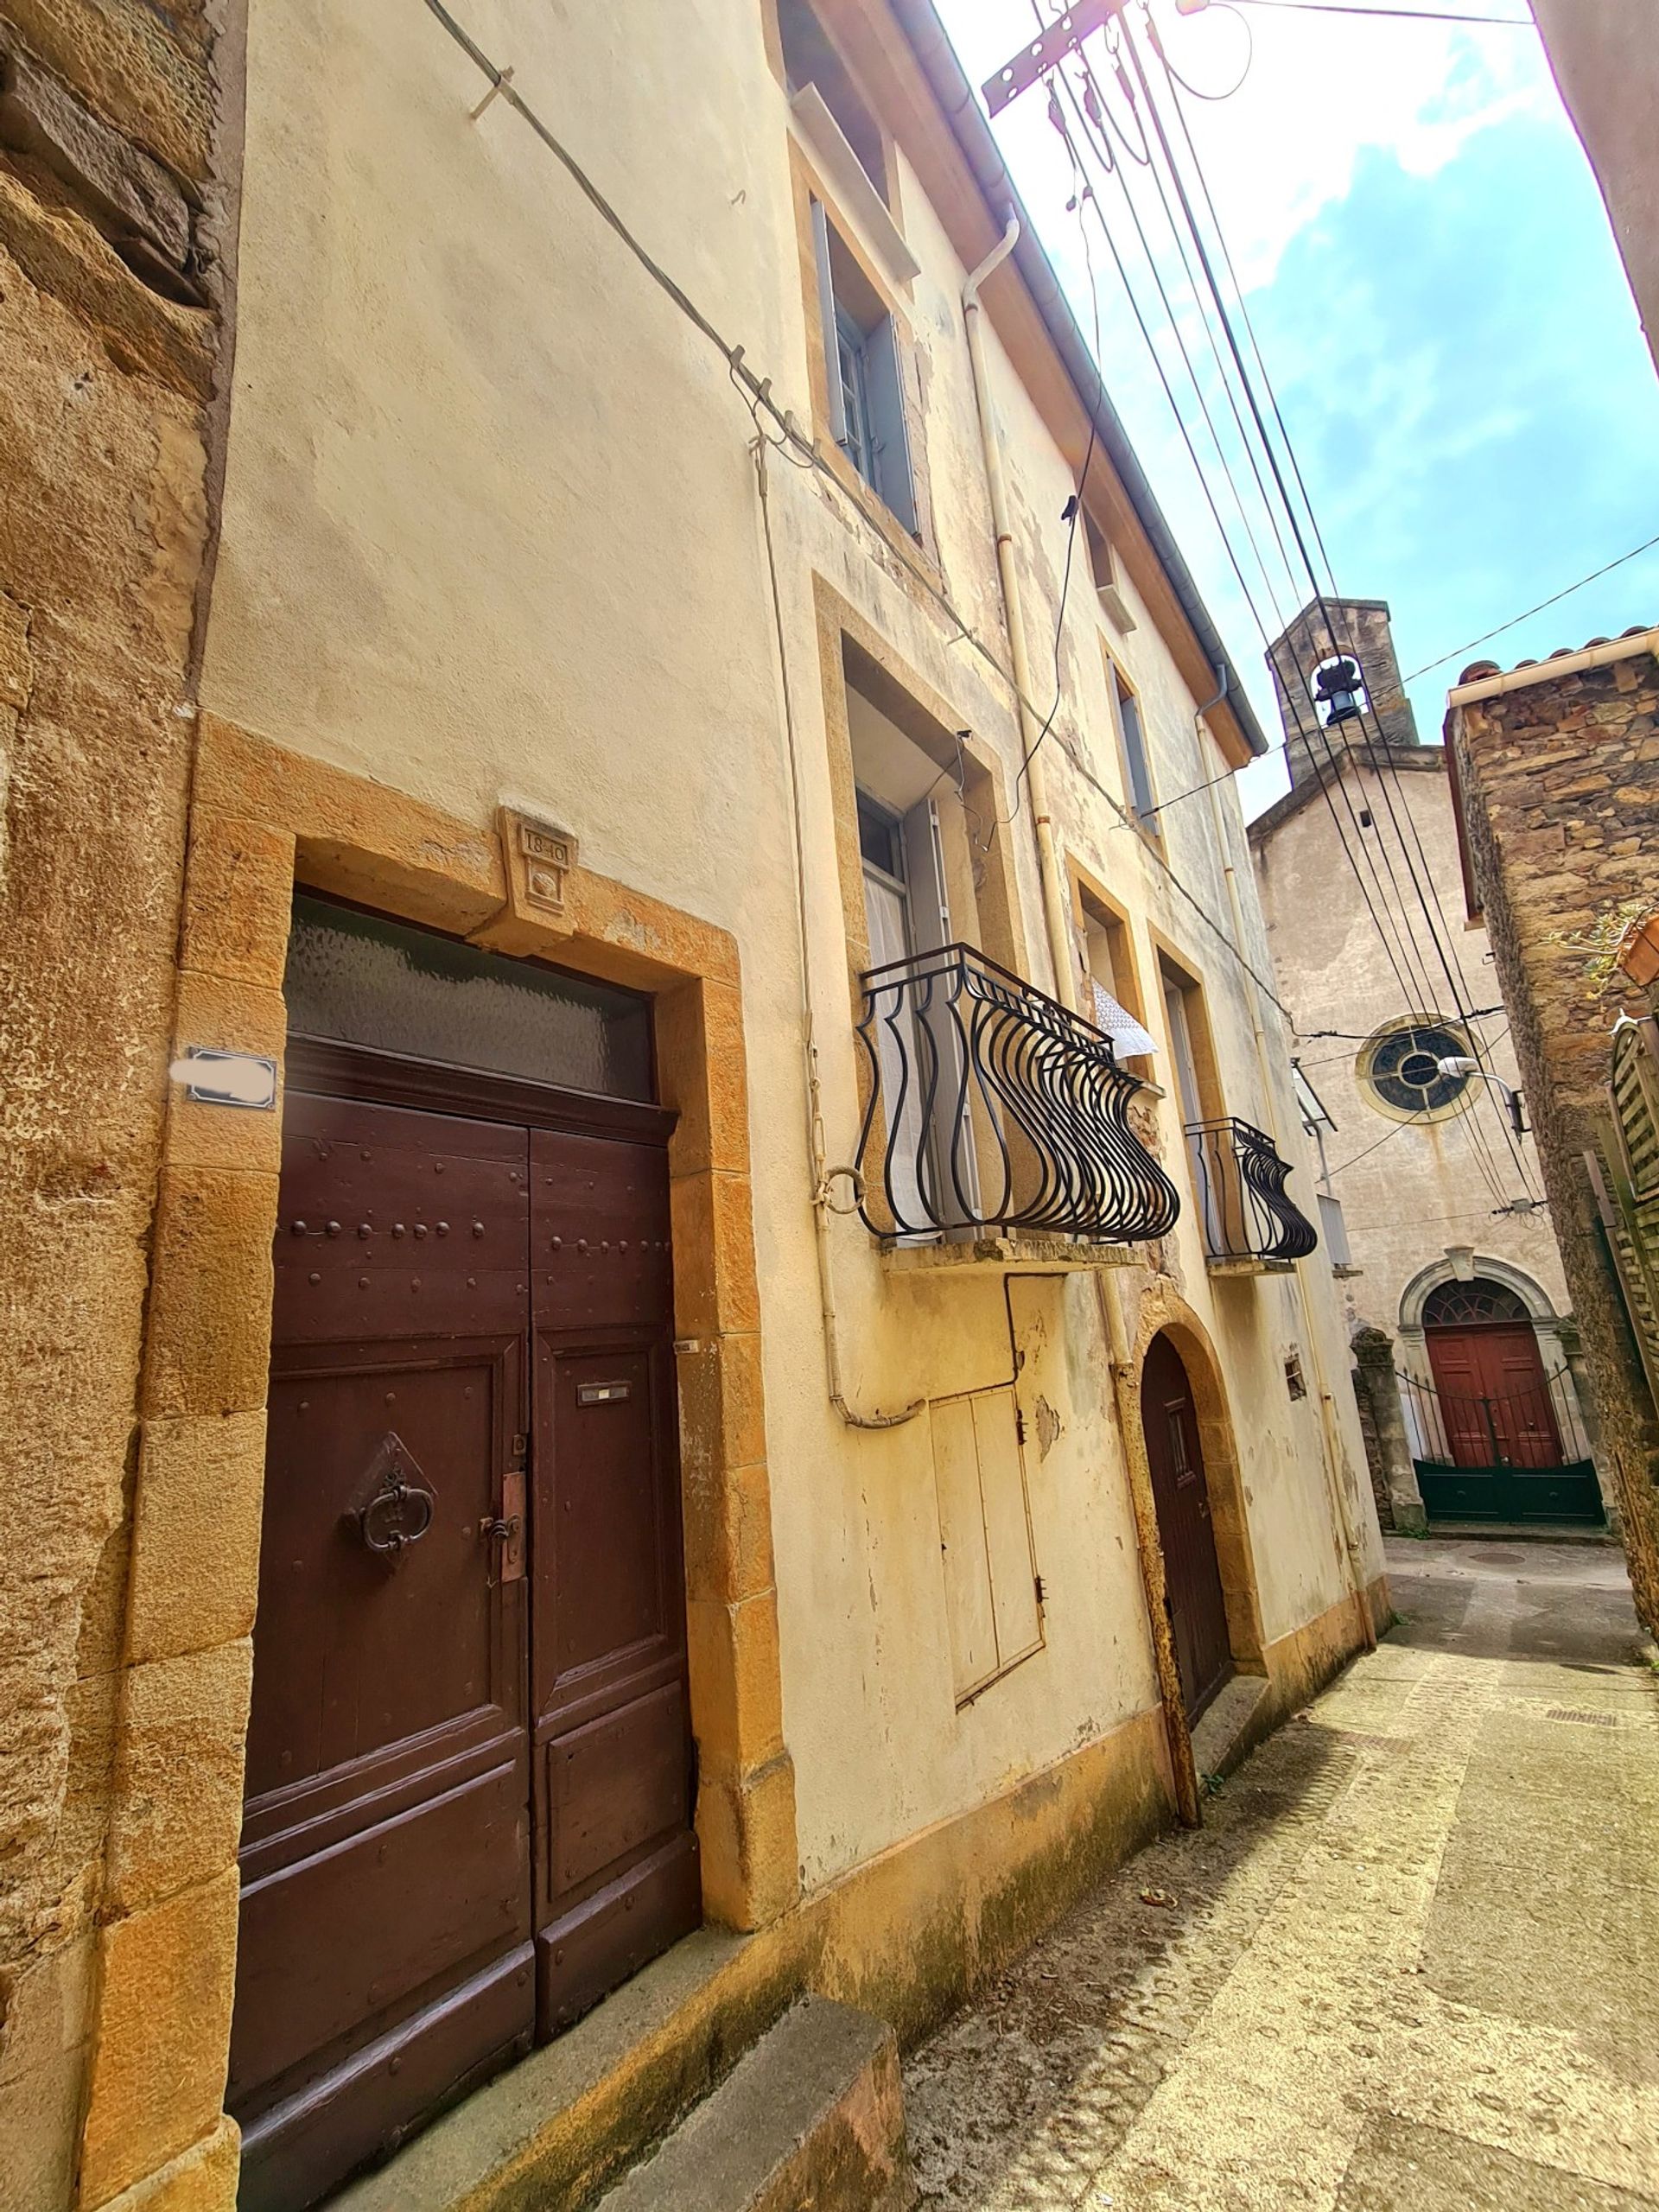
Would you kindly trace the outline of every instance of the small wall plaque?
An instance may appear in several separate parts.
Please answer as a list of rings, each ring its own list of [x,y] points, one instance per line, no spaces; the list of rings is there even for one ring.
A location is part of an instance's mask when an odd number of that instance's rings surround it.
[[[498,819],[508,894],[505,906],[474,939],[507,951],[533,951],[548,935],[569,935],[576,926],[570,903],[571,879],[579,864],[579,846],[575,836],[556,824],[505,804],[499,808]]]

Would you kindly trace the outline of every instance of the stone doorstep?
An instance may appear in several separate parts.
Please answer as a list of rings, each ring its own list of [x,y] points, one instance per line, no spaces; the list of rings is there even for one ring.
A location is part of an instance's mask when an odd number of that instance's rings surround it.
[[[714,2091],[737,2056],[765,2037],[799,1990],[793,1961],[760,1940],[705,1927],[641,1971],[584,2018],[432,2123],[385,2164],[348,2185],[329,2201],[329,2212],[579,2212]]]
[[[1506,1542],[1574,1544],[1619,1548],[1618,1540],[1609,1529],[1583,1523],[1509,1522],[1437,1519],[1428,1519],[1421,1536],[1408,1535],[1408,1541],[1499,1541]]]
[[[597,2212],[908,2212],[916,2196],[905,2139],[901,2087],[896,2040],[887,2024],[830,1999],[808,1995],[743,2056],[725,2082],[690,2113],[670,2138],[604,2197]]]
[[[1236,1675],[1215,1698],[1192,1730],[1192,1757],[1201,1783],[1205,1777],[1223,1777],[1231,1772],[1256,1744],[1252,1725],[1269,1696],[1272,1685],[1266,1675]]]

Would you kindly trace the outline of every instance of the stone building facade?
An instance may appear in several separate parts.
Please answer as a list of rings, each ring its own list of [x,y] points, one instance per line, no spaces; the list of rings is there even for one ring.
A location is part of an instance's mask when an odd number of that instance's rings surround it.
[[[1385,602],[1344,600],[1307,609],[1268,653],[1287,731],[1292,789],[1249,824],[1249,842],[1280,991],[1295,1024],[1297,1058],[1328,1121],[1321,1146],[1354,1267],[1338,1286],[1350,1332],[1370,1332],[1357,1373],[1366,1390],[1390,1387],[1394,1370],[1416,1379],[1415,1429],[1436,1428],[1430,1332],[1436,1299],[1461,1277],[1493,1284],[1525,1311],[1567,1451],[1588,1450],[1593,1418],[1572,1370],[1577,1357],[1568,1294],[1531,1138],[1512,1139],[1499,1093],[1472,1078],[1414,1116],[1377,1087],[1378,1048],[1405,1027],[1445,1034],[1440,1048],[1478,1053],[1491,1073],[1514,1087],[1521,1077],[1485,931],[1462,913],[1458,827],[1443,747],[1421,744],[1402,691]],[[1330,654],[1332,633],[1359,664],[1371,713],[1315,730],[1309,679]],[[1396,1526],[1421,1527],[1424,1508],[1411,1450],[1394,1451],[1384,1488]],[[1444,963],[1430,934],[1425,906],[1453,960]],[[1389,1434],[1403,1433],[1397,1415],[1382,1409]],[[1414,1440],[1420,1457],[1433,1440],[1420,1432]]]
[[[210,10],[113,8],[79,0],[10,0],[0,10],[0,1052],[4,1102],[0,1159],[0,1363],[4,1395],[0,1618],[0,2198],[11,2207],[58,2205],[103,2200],[188,2141],[223,2165],[230,2136],[212,2139],[219,2088],[200,2070],[140,2089],[122,2044],[144,2032],[137,2018],[111,2034],[102,2102],[124,2145],[81,2139],[103,1956],[144,1955],[156,1986],[192,2003],[199,1979],[178,1932],[177,1882],[130,1818],[163,1773],[183,1789],[200,1708],[238,1712],[248,1669],[247,1619],[211,1663],[163,1631],[135,1653],[125,1628],[140,1372],[153,1256],[194,741],[189,699],[199,648],[232,253],[217,87],[226,60]],[[151,1398],[151,1465],[179,1464],[188,1425]]]
[[[20,2212],[198,2212],[308,2202],[413,2134],[357,2204],[518,2203],[599,2185],[810,1987],[917,2034],[1158,1825],[1202,1815],[1198,1777],[1294,1707],[1387,1618],[1387,1586],[1329,1268],[1300,1234],[1313,1184],[1229,772],[1265,748],[1204,611],[927,0],[626,0],[602,10],[495,10],[489,37],[428,0],[316,10],[252,0],[242,33],[196,10],[0,0],[0,632],[10,777],[5,1527],[6,1820],[0,2199]],[[902,1072],[928,986],[1018,1033],[1069,1101],[1065,1150],[976,1030],[925,1032],[970,1098],[947,1126],[912,1111]],[[1288,1205],[1239,1226],[1241,1145],[1290,1179]],[[1033,757],[1039,671],[1058,632],[1064,704]],[[1211,1514],[1179,1553],[1159,1517],[1201,1477]],[[1024,1209],[985,1196],[1038,1159],[1058,1178]],[[1126,1022],[1124,1065],[1165,1079],[1135,1096],[1088,1014]],[[567,2024],[686,1928],[619,2005]],[[1209,1641],[1181,1642],[1196,1555]],[[563,1457],[574,1424],[635,1440]],[[1162,822],[1147,795],[1210,787]]]
[[[1470,910],[1484,919],[1503,986],[1566,1273],[1591,1372],[1639,1611],[1649,1628],[1659,1630],[1659,1442],[1654,1402],[1621,1294],[1596,1193],[1596,1158],[1606,1140],[1611,1031],[1622,1013],[1645,1014],[1648,1006],[1611,958],[1624,925],[1650,911],[1659,812],[1659,632],[1645,631],[1502,672],[1491,662],[1471,665],[1449,696],[1446,736],[1456,770]]]

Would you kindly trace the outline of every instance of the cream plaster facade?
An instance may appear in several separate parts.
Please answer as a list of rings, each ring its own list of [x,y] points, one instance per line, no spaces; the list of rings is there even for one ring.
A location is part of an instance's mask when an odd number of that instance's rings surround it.
[[[915,2031],[1066,1902],[1090,1868],[1197,1798],[1170,1653],[1135,1391],[1147,1343],[1167,1326],[1192,1376],[1217,1523],[1235,1661],[1266,1681],[1265,1726],[1375,1630],[1387,1593],[1329,1265],[1222,1276],[1207,1268],[1173,1082],[1147,1123],[1184,1203],[1172,1235],[1105,1268],[1048,1249],[925,1265],[838,1213],[826,1221],[846,1400],[912,1416],[880,1432],[848,1424],[829,1393],[802,1024],[810,1005],[828,1163],[850,1160],[862,1109],[854,982],[868,931],[845,864],[854,721],[841,683],[853,654],[956,756],[973,821],[979,915],[1008,965],[1068,1001],[1080,979],[1052,971],[962,292],[999,229],[915,58],[916,6],[825,0],[892,138],[893,199],[917,273],[888,283],[912,341],[926,514],[916,543],[830,459],[753,449],[757,422],[727,358],[651,277],[517,108],[481,71],[422,0],[251,0],[229,454],[204,656],[174,1040],[281,1053],[281,966],[293,882],[652,992],[665,1096],[682,1116],[671,1153],[700,1838],[708,1916],[766,1939],[741,1974],[854,1994]],[[219,2118],[233,1973],[235,1858],[269,1340],[275,1123],[184,1105],[168,1107],[131,1510],[137,1537],[111,1770],[130,1789],[105,1882],[79,2202],[226,2204],[234,2184],[234,2129]],[[1046,779],[1064,876],[1113,902],[1166,1069],[1161,959],[1203,989],[1217,1106],[1274,1135],[1308,1211],[1315,1185],[1232,785],[1171,808],[1157,842],[1129,821],[1104,646],[1134,686],[1160,794],[1203,785],[1250,750],[1119,472],[1096,454],[1090,508],[1118,550],[1133,632],[1111,629],[1084,573],[1065,600]],[[791,121],[764,0],[692,0],[672,15],[638,0],[583,14],[477,0],[465,28],[804,434],[816,406]],[[931,1408],[1012,1382],[1020,1408],[1041,1644],[965,1703],[954,1692]],[[1052,637],[1087,419],[1013,264],[986,284],[986,355],[1027,635]],[[503,807],[556,821],[581,843],[564,920],[538,921],[497,842]],[[879,276],[888,243],[836,213]]]

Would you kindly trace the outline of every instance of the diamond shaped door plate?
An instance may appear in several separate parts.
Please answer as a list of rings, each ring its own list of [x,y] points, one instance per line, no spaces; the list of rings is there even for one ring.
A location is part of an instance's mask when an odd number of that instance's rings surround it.
[[[365,1546],[388,1563],[395,1565],[407,1548],[427,1535],[434,1517],[436,1498],[412,1454],[394,1431],[388,1430],[375,1448],[359,1491],[359,1503],[343,1517],[346,1529],[354,1531]]]

